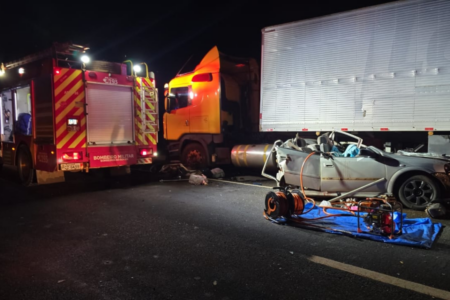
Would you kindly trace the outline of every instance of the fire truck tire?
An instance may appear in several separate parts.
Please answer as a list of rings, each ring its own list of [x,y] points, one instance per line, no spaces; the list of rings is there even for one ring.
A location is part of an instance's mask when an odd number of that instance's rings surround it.
[[[191,143],[184,147],[184,148],[182,152],[181,157],[180,159],[183,165],[190,169],[201,169],[205,168],[208,164],[208,157],[206,152],[202,145],[199,143]]]
[[[29,186],[33,181],[34,177],[34,174],[33,163],[30,151],[28,149],[25,145],[21,145],[19,148],[17,159],[17,165],[20,183],[25,186]]]

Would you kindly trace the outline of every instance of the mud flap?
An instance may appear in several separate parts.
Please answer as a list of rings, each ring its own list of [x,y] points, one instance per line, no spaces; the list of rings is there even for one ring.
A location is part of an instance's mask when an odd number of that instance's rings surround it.
[[[61,182],[65,182],[65,180],[64,171],[47,172],[47,171],[36,170],[36,176],[38,185],[39,184],[49,184]]]

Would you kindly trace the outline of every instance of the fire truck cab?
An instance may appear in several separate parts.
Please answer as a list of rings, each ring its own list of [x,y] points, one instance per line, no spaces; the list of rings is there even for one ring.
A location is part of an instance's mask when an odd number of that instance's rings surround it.
[[[36,177],[38,184],[64,181],[64,171],[88,171],[93,168],[127,167],[137,164],[151,164],[153,156],[157,156],[158,102],[153,72],[149,73],[146,63],[133,66],[131,61],[120,63],[100,61],[91,61],[86,54],[88,48],[79,45],[55,43],[51,49],[11,62],[2,64],[0,68],[0,166],[5,165],[17,166],[20,180],[25,185],[30,185]]]

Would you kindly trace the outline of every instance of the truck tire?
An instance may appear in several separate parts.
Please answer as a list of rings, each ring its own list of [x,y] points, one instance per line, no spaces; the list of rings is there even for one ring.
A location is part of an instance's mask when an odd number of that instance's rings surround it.
[[[208,165],[208,157],[206,152],[202,145],[198,143],[191,143],[184,147],[184,148],[182,152],[180,160],[183,165],[190,169],[198,169],[200,170],[204,168]]]
[[[17,165],[20,183],[24,186],[30,186],[34,179],[34,174],[33,163],[30,151],[29,150],[25,145],[21,145],[19,148],[17,159]]]
[[[408,177],[401,185],[398,191],[398,197],[405,207],[415,210],[424,210],[429,205],[431,201],[438,199],[440,196],[440,187],[438,183],[434,180],[428,176],[422,175],[413,175],[415,176]]]

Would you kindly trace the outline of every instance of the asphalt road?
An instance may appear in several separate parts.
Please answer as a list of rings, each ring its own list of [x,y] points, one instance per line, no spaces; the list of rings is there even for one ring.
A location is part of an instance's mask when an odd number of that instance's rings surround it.
[[[146,172],[127,178],[100,179],[88,175],[61,184],[23,188],[12,182],[14,174],[6,170],[0,178],[0,299],[297,299],[433,299],[430,296],[388,283],[357,275],[311,261],[317,256],[420,284],[450,292],[450,235],[446,227],[431,250],[389,245],[372,241],[273,224],[262,218],[264,196],[268,190],[264,187],[215,182],[207,186],[193,186],[185,182],[151,182]]]

